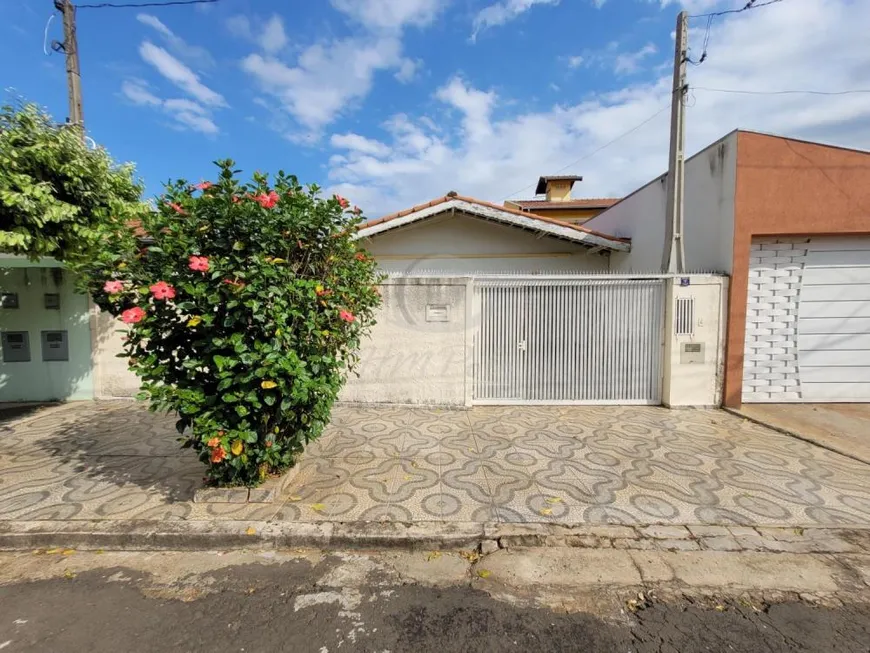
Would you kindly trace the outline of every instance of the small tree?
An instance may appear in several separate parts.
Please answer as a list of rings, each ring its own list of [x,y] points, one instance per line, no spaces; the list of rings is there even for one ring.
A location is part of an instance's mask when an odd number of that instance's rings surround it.
[[[27,256],[32,259],[51,257],[67,260],[86,255],[100,242],[105,226],[119,227],[142,211],[140,200],[142,188],[134,179],[132,165],[117,165],[103,148],[90,149],[82,140],[80,130],[57,124],[34,104],[19,107],[7,105],[0,108],[0,251]]]
[[[192,187],[182,180],[169,185],[155,212],[143,217],[140,233],[146,234],[147,244],[137,247],[132,232],[107,241],[98,257],[79,266],[98,305],[131,326],[124,345],[131,369],[143,379],[142,397],[151,399],[153,409],[177,412],[184,445],[197,450],[214,485],[254,485],[292,465],[305,444],[317,437],[329,420],[331,408],[348,370],[356,363],[360,338],[374,322],[373,313],[379,302],[376,265],[352,240],[361,215],[341,197],[319,198],[317,186],[301,187],[295,178],[280,172],[271,187],[265,175],[255,174],[253,182],[242,186],[236,179],[232,161],[222,161],[218,182],[204,182]]]

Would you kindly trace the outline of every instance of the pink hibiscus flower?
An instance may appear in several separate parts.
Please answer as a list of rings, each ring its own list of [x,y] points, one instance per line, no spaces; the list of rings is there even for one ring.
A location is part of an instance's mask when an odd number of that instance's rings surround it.
[[[274,207],[277,203],[279,199],[279,195],[274,191],[271,191],[267,194],[262,194],[253,196],[254,201],[258,202],[263,208],[270,209]]]
[[[340,319],[344,321],[349,323],[353,323],[357,318],[350,312],[346,310],[341,310],[339,314]]]
[[[150,287],[150,290],[155,299],[162,300],[173,299],[175,296],[175,289],[170,285],[163,281],[159,281]]]
[[[165,203],[171,208],[181,215],[186,215],[187,213],[186,212],[179,204],[171,202],[169,202]]]
[[[106,293],[111,294],[115,294],[119,293],[123,291],[124,286],[123,282],[115,280],[111,280],[105,282],[103,289]]]
[[[205,191],[214,186],[213,182],[208,181],[204,181],[192,186],[196,189],[201,191]]]
[[[140,322],[146,315],[145,311],[139,307],[134,307],[121,312],[121,319],[124,323],[133,324]]]
[[[205,273],[209,270],[210,266],[208,258],[203,256],[190,256],[188,266],[191,270]]]
[[[350,202],[345,198],[341,196],[336,194],[334,197],[338,202],[342,209],[347,209],[350,204]]]

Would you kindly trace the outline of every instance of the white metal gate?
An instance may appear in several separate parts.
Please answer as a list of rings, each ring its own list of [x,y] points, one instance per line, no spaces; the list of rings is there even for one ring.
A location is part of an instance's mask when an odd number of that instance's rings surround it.
[[[481,278],[475,279],[475,306],[474,379],[473,400],[475,404],[514,404],[531,403],[554,404],[660,404],[663,342],[664,283],[660,278]]]

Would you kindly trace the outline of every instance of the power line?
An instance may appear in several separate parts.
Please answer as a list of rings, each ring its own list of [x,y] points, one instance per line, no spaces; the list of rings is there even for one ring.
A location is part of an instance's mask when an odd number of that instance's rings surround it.
[[[756,9],[783,1],[784,0],[768,0],[759,4],[754,0],[750,0],[742,8],[689,16],[689,18],[707,18],[707,22],[706,26],[701,55],[697,61],[687,58],[688,63],[697,66],[701,65],[707,58],[709,42],[713,23],[715,18],[724,15],[741,13],[752,9]]]
[[[75,5],[76,9],[127,8],[156,7],[201,4],[209,4],[218,2],[220,0],[170,0],[163,2],[149,2],[125,4],[106,3],[92,4],[83,4]]]
[[[787,90],[761,91],[737,89],[727,89],[694,86],[690,87],[695,90],[724,93],[755,95],[779,95],[802,94],[829,96],[836,96],[854,94],[863,94],[870,93],[870,89],[856,89],[836,91],[802,90],[803,89]]]
[[[717,17],[730,14],[742,13],[748,10],[755,9],[782,2],[784,0],[769,0],[759,3],[754,0],[750,0],[746,5],[738,9],[726,10],[701,14],[690,15],[689,19]]]
[[[661,108],[642,122],[608,142],[591,151],[574,161],[550,174],[558,174],[591,157],[627,136],[638,130],[650,122],[659,115],[670,108],[670,103]],[[536,185],[536,182],[511,193],[501,199],[505,200]]]

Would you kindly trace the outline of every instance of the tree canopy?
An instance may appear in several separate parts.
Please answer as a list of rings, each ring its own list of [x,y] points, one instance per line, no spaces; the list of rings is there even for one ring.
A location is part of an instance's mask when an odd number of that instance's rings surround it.
[[[135,176],[132,164],[118,165],[104,148],[88,148],[78,128],[54,123],[49,115],[34,104],[4,105],[0,110],[0,251],[29,257],[34,260],[45,257],[66,261],[86,256],[101,242],[105,233],[122,227],[146,208],[141,199],[143,188]]]

